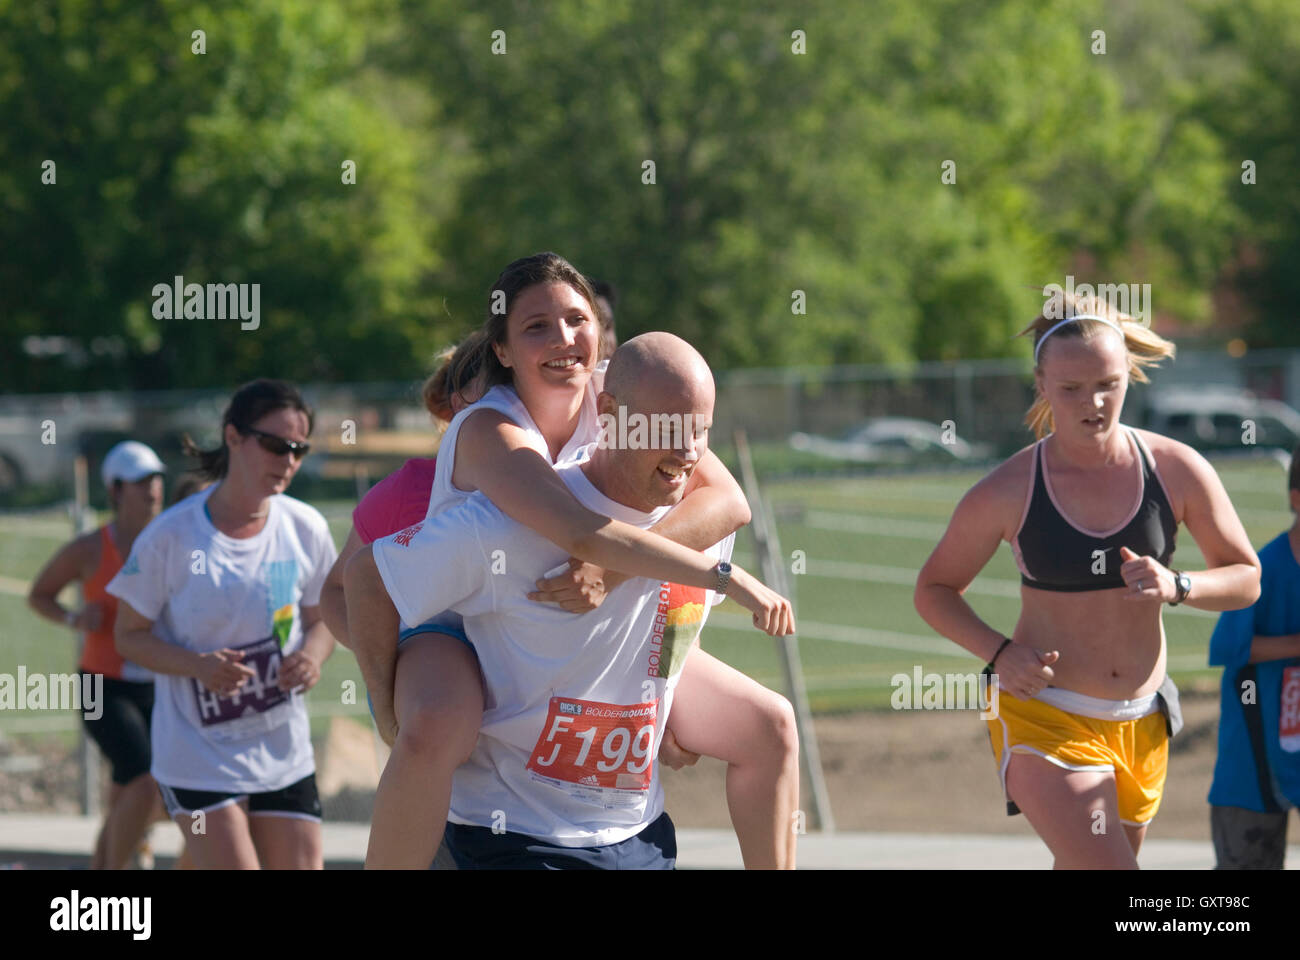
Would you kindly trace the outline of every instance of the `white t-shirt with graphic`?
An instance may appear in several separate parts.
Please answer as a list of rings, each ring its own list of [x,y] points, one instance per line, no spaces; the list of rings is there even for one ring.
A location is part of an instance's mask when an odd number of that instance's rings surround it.
[[[526,599],[536,580],[567,560],[567,552],[506,515],[479,493],[426,521],[415,534],[399,534],[373,542],[375,560],[388,591],[405,622],[421,622],[442,609],[459,612],[477,652],[486,686],[485,712],[474,753],[455,773],[449,818],[452,822],[498,828],[572,847],[606,845],[634,836],[663,812],[663,793],[655,760],[681,668],[712,604],[722,600],[710,591],[634,577],[611,591],[598,609],[579,615]],[[668,507],[645,514],[608,499],[589,482],[580,462],[556,468],[577,499],[593,511],[646,529],[662,518]],[[707,552],[729,560],[734,534]]]
[[[215,529],[205,507],[214,487],[181,501],[150,523],[136,540],[128,560],[106,589],[152,621],[154,636],[200,654],[227,648],[245,650],[243,663],[257,672],[234,696],[225,699],[207,690],[196,678],[157,674],[151,727],[153,776],[162,784],[178,788],[228,793],[269,792],[284,788],[315,771],[307,714],[302,694],[281,692],[277,684],[281,662],[304,644],[300,607],[318,605],[323,582],[337,555],[325,518],[313,507],[285,495],[271,496],[266,524],[257,535],[243,540],[229,537]]]

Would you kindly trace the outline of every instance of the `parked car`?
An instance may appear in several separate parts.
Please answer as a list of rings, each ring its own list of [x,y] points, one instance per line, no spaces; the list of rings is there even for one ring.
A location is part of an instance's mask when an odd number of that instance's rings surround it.
[[[88,429],[124,429],[130,425],[129,410],[112,396],[106,394],[12,396],[0,398],[0,495],[9,495],[19,487],[31,484],[47,484],[72,478],[72,464],[80,449],[80,437]]]
[[[1256,448],[1292,450],[1300,440],[1300,412],[1279,401],[1258,398],[1247,390],[1209,388],[1204,390],[1169,390],[1153,394],[1149,399],[1146,425],[1149,429],[1185,443],[1200,451],[1223,450],[1240,450],[1249,448],[1252,437]]]
[[[920,419],[888,417],[871,419],[853,427],[837,439],[804,433],[794,433],[789,439],[790,446],[794,449],[835,459],[864,463],[907,465],[929,463],[951,463],[982,459],[991,455],[991,449],[986,445],[974,445],[958,437],[954,430]]]

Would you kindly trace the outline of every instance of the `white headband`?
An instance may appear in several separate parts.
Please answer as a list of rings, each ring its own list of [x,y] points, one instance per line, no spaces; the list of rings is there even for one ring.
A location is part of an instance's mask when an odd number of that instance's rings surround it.
[[[1050,328],[1039,339],[1035,347],[1034,359],[1037,366],[1040,351],[1043,344],[1053,333],[1065,325],[1083,319],[1088,319],[1100,322],[1112,328],[1123,336],[1124,334],[1122,328],[1112,320],[1100,316],[1088,314],[1080,314],[1060,321]]]

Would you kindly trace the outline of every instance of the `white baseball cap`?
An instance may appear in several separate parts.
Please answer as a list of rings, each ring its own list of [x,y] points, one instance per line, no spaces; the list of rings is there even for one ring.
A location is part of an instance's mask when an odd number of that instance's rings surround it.
[[[115,480],[121,480],[125,482],[135,482],[151,475],[165,473],[165,466],[150,447],[137,441],[123,441],[114,446],[105,457],[102,468],[102,478],[106,488],[111,488]]]

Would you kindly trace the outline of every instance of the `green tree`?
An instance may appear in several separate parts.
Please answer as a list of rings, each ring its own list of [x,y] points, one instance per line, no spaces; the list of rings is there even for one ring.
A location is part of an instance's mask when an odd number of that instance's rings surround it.
[[[383,83],[367,62],[367,36],[379,36],[387,5],[290,0],[208,5],[173,3],[89,5],[71,0],[0,0],[0,208],[0,314],[11,346],[32,335],[71,337],[85,355],[34,361],[15,348],[0,352],[0,375],[6,390],[224,385],[253,375],[353,379],[416,375],[441,333],[433,303],[420,294],[421,278],[437,264],[434,250],[450,164],[428,165],[434,150],[428,92],[397,82]],[[241,332],[238,321],[155,319],[153,287],[180,274],[187,282],[260,283],[261,326]],[[43,161],[56,163],[57,183],[41,184]],[[341,183],[345,159],[356,163],[356,185]],[[87,351],[88,345],[112,346],[115,337],[124,353]],[[205,32],[206,53],[194,52],[195,30]]]

